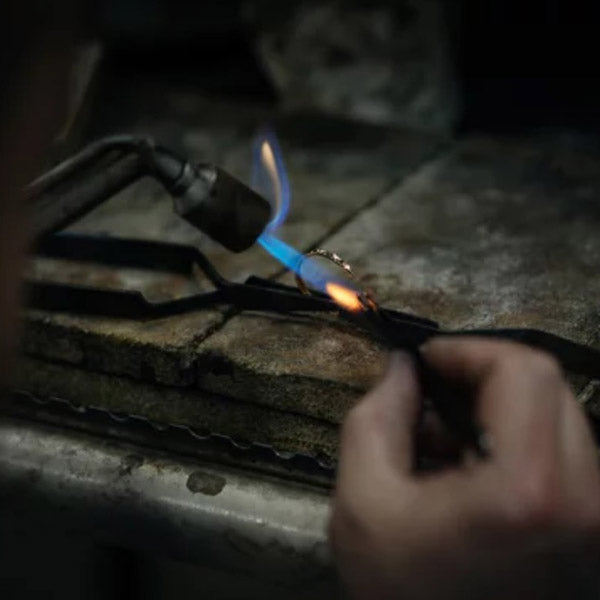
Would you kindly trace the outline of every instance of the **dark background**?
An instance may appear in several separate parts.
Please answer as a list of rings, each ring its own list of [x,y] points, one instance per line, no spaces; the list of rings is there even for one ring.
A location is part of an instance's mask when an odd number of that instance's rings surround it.
[[[483,130],[511,131],[543,126],[597,129],[599,92],[598,39],[600,7],[598,3],[574,3],[563,0],[494,1],[476,0],[448,0],[432,3],[440,6],[444,21],[431,30],[422,31],[424,45],[434,46],[443,42],[447,70],[454,85],[458,100],[450,129],[454,131]],[[301,8],[307,11],[320,5],[333,5],[340,15],[380,7],[409,24],[428,2],[393,0],[374,2],[301,2],[291,5],[268,1],[203,3],[193,6],[180,2],[130,0],[126,2],[104,2],[94,18],[96,32],[107,44],[106,68],[145,78],[150,72],[169,81],[193,85],[213,94],[247,98],[251,101],[277,103],[281,98],[255,49],[263,32],[289,28],[290,15]],[[322,63],[356,59],[334,47],[330,54],[323,53]],[[390,47],[389,59],[397,62],[397,78],[403,78],[402,57]]]
[[[94,43],[100,58],[83,69],[80,100],[69,108],[74,125],[56,146],[55,159],[90,138],[129,126],[136,115],[149,112],[160,99],[151,90],[165,89],[187,90],[210,99],[268,111],[309,110],[338,118],[373,122],[384,127],[410,127],[452,136],[481,131],[517,133],[541,129],[567,129],[595,135],[600,125],[599,56],[600,5],[554,0],[395,0],[291,3],[272,0],[234,0],[193,3],[169,0],[107,0],[91,4],[79,20],[78,48]],[[87,540],[74,539],[60,529],[41,532],[27,525],[0,523],[3,597],[54,598],[98,597],[190,598],[216,591],[229,574],[206,572],[151,556],[141,557],[120,549],[99,547]],[[60,40],[62,19],[50,19],[44,11],[26,12],[27,3],[15,25],[4,19],[0,69],[4,82],[17,80],[15,72],[28,69],[36,54],[28,51],[51,29]],[[239,582],[245,593],[218,597],[259,597],[260,588],[250,592],[251,582]],[[0,94],[0,109],[9,108],[8,84]],[[319,137],[319,127],[309,125],[300,135]]]

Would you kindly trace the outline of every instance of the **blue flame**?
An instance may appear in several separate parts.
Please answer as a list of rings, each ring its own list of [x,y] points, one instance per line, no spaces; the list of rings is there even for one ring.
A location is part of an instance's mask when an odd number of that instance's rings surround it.
[[[349,288],[356,289],[354,285],[327,267],[322,262],[306,256],[274,235],[274,233],[285,220],[289,209],[291,193],[282,153],[276,136],[273,131],[267,130],[258,135],[255,139],[253,147],[253,159],[251,179],[251,185],[259,193],[271,201],[274,211],[273,217],[257,241],[268,252],[286,267],[304,279],[311,288],[326,293],[326,284],[332,282],[339,283]],[[273,160],[271,165],[265,164],[263,146],[265,142],[270,146]]]
[[[301,265],[303,260],[303,255],[295,249],[273,235],[265,232],[258,239],[259,244],[268,252],[278,260],[286,267],[295,273],[300,274]]]
[[[337,283],[354,290],[358,292],[358,288],[352,283],[329,268],[323,263],[312,257],[307,257],[292,247],[273,235],[268,233],[263,233],[258,239],[259,244],[268,252],[290,270],[298,275],[309,284],[310,287],[321,292],[327,293],[326,283]]]

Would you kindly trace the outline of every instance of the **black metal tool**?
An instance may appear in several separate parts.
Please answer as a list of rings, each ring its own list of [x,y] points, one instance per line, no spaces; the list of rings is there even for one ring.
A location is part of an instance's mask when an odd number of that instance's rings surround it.
[[[213,291],[192,295],[178,299],[152,303],[136,290],[107,289],[46,281],[27,281],[27,302],[30,307],[82,314],[95,314],[136,319],[151,319],[221,305],[230,305],[243,310],[254,310],[284,313],[295,312],[334,312],[339,307],[325,294],[307,295],[300,293],[298,289],[254,276],[249,277],[245,283],[232,282],[224,278],[197,247],[163,242],[69,233],[51,235],[41,241],[35,251],[39,256],[99,263],[120,267],[129,267],[191,275],[196,266],[215,287]],[[436,329],[436,323],[428,319],[391,311],[390,314],[411,323]]]
[[[339,312],[339,307],[328,295],[317,293],[307,296],[294,287],[252,276],[243,283],[232,282],[222,277],[210,262],[196,247],[171,243],[75,234],[55,234],[42,241],[35,252],[42,256],[158,270],[191,275],[195,264],[215,287],[214,291],[163,302],[150,302],[139,291],[102,289],[86,286],[50,282],[30,281],[27,285],[29,306],[46,309],[138,319],[156,318],[218,305],[231,305],[242,310],[253,310],[284,313],[293,312]],[[600,350],[573,341],[554,334],[534,329],[520,328],[444,330],[433,320],[380,307],[379,312],[387,321],[388,335],[399,344],[418,347],[432,337],[464,335],[512,340],[549,352],[569,371],[600,380]]]
[[[234,252],[240,252],[251,246],[264,229],[270,219],[271,209],[269,202],[239,181],[218,167],[207,164],[194,165],[148,139],[125,135],[105,138],[89,146],[73,157],[60,164],[28,186],[27,194],[33,204],[34,232],[38,239],[64,228],[116,193],[142,177],[149,176],[159,180],[173,198],[175,212],[196,227]]]
[[[149,319],[222,305],[229,305],[241,310],[252,310],[283,313],[304,313],[337,312],[341,309],[328,295],[317,293],[307,296],[294,287],[252,276],[243,283],[232,282],[222,277],[206,257],[195,247],[170,243],[64,233],[46,237],[37,248],[37,254],[53,258],[74,259],[118,266],[143,268],[191,275],[196,266],[216,288],[212,291],[163,302],[150,302],[140,291],[102,289],[78,285],[36,281],[28,281],[28,305],[35,308],[138,319]],[[566,370],[593,378],[600,378],[600,351],[547,332],[531,329],[513,329],[443,330],[435,321],[410,314],[379,307],[375,316],[359,320],[344,312],[344,317],[386,346],[406,350],[413,356],[424,394],[431,399],[444,421],[481,455],[487,454],[485,439],[471,418],[469,407],[456,405],[457,397],[464,403],[464,394],[457,393],[423,360],[418,347],[432,337],[466,335],[513,340],[544,350],[554,355]],[[600,442],[600,422],[591,418],[596,437]]]

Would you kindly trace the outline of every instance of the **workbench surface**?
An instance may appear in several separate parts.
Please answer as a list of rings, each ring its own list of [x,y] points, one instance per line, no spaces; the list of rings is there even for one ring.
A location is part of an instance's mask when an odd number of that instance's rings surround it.
[[[434,319],[444,327],[535,327],[590,345],[600,345],[600,235],[600,146],[582,136],[563,133],[542,133],[517,138],[476,136],[451,141],[403,129],[391,130],[309,114],[280,116],[211,103],[188,94],[169,93],[132,121],[118,125],[153,137],[194,159],[214,161],[245,181],[249,179],[252,133],[269,117],[280,136],[292,188],[292,210],[279,236],[304,251],[317,246],[336,252],[352,265],[360,285],[371,289],[382,305]],[[330,458],[336,455],[339,424],[349,407],[375,382],[385,362],[384,352],[366,337],[327,318],[295,317],[236,312],[224,306],[146,322],[31,311],[27,311],[20,388],[39,396],[56,396],[84,406],[96,406],[120,413],[140,415],[159,423],[177,423],[198,430],[271,445],[278,449]],[[172,214],[167,194],[151,182],[142,182],[127,190],[70,228],[79,231],[198,244],[224,275],[239,282],[252,274],[292,281],[259,246],[239,255],[228,253]],[[151,299],[166,299],[209,288],[207,281],[164,274],[151,277],[136,272],[37,259],[31,269],[36,277],[140,289]],[[595,386],[580,378],[573,381],[579,393],[592,403],[598,401]]]

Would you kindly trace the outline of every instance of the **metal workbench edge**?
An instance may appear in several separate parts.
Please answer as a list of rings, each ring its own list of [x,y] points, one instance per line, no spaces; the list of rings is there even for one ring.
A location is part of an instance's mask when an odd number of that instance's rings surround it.
[[[66,527],[91,536],[101,542],[158,553],[189,562],[233,569],[292,585],[309,585],[332,577],[326,534],[329,505],[328,494],[323,490],[233,469],[188,460],[65,429],[20,419],[1,417],[0,422],[0,508],[5,516],[14,512],[15,518],[63,520]]]

